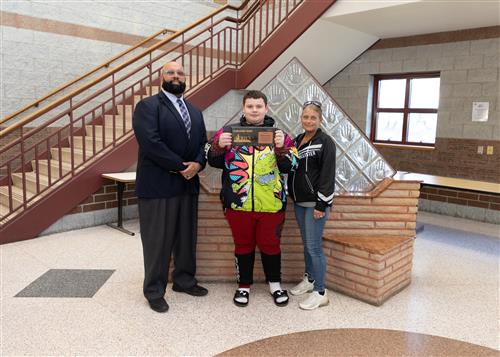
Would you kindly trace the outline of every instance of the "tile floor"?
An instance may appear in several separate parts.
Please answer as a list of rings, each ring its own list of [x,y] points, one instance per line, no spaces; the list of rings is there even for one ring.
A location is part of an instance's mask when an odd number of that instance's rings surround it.
[[[499,278],[500,235],[499,226],[419,212],[419,221],[426,226],[416,239],[412,285],[378,308],[337,293],[331,293],[329,306],[313,311],[301,311],[297,305],[300,298],[294,297],[287,308],[275,307],[264,284],[253,286],[250,305],[244,309],[235,307],[231,302],[234,284],[203,283],[210,291],[207,297],[197,298],[173,292],[169,287],[166,296],[171,308],[165,315],[151,311],[141,293],[143,267],[140,238],[131,237],[105,226],[101,226],[50,235],[31,240],[0,246],[1,290],[1,338],[0,355],[173,355],[210,356],[247,343],[274,336],[303,331],[342,328],[375,328],[422,333],[450,338],[496,349],[500,349]],[[22,290],[50,269],[107,269],[115,271],[92,298],[69,298],[15,297]],[[126,221],[126,228],[138,232],[138,221]]]

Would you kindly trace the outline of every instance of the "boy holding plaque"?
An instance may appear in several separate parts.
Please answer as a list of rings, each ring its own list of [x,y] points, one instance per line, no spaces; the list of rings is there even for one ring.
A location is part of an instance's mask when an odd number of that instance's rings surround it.
[[[274,302],[278,307],[287,305],[289,298],[286,290],[281,289],[281,262],[280,239],[285,217],[286,195],[282,174],[291,172],[297,167],[298,157],[297,150],[291,138],[280,130],[274,128],[274,119],[266,115],[268,111],[267,98],[261,91],[250,91],[243,97],[243,114],[239,124],[227,126],[218,130],[210,142],[210,147],[207,153],[208,161],[211,166],[222,169],[222,183],[221,198],[226,218],[231,228],[235,247],[235,256],[238,287],[232,301],[238,306],[248,306],[250,287],[253,282],[253,271],[255,256],[255,247],[259,247],[264,271]]]

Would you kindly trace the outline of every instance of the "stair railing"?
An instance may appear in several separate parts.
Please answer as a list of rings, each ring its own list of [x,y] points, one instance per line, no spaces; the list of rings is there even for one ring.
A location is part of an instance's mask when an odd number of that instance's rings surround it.
[[[157,91],[160,84],[161,68],[167,61],[178,61],[187,69],[187,96],[226,70],[238,68],[257,50],[304,0],[246,0],[238,7],[227,5],[213,12],[191,25],[160,41],[87,83],[15,123],[0,132],[1,139],[18,131],[18,137],[0,148],[0,182],[7,194],[8,202],[4,202],[8,212],[1,212],[0,222],[6,222],[15,212],[26,209],[51,188],[74,176],[83,169],[90,160],[94,160],[125,141],[132,135],[131,120],[133,107],[140,99]]]

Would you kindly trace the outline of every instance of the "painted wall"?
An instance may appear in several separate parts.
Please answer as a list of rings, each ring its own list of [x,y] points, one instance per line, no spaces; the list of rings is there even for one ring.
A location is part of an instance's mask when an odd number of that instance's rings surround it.
[[[83,1],[47,1],[3,0],[1,9],[2,13],[1,34],[1,118],[102,63],[146,37],[164,28],[180,29],[221,6],[211,0],[173,1],[139,1],[135,0],[118,2],[89,0]],[[102,30],[116,32],[104,40]]]

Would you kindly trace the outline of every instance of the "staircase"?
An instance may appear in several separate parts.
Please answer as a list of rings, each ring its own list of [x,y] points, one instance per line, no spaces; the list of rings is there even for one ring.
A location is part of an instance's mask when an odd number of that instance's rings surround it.
[[[62,94],[39,109],[33,107],[1,120],[0,173],[0,244],[33,238],[102,186],[101,173],[121,171],[129,167],[136,161],[137,145],[132,129],[132,115],[135,104],[143,98],[158,92],[162,65],[173,60],[183,64],[187,74],[187,98],[203,110],[231,89],[245,88],[333,4],[336,0],[246,0],[238,7],[227,5],[206,16],[195,23],[155,43],[148,48],[93,78],[82,78],[77,89]]]

